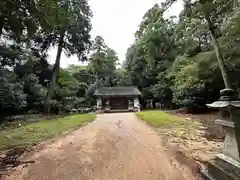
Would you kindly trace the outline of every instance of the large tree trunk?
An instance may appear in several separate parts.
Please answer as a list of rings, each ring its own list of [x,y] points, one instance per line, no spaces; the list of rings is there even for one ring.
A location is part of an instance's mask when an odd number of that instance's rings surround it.
[[[220,46],[217,40],[215,35],[214,28],[209,17],[206,15],[205,14],[205,18],[208,24],[208,28],[210,33],[211,38],[213,47],[214,47],[214,50],[216,54],[219,65],[224,82],[226,88],[228,89],[232,89],[232,86],[231,86],[227,72],[227,70],[226,66],[224,62],[224,58],[222,53],[220,49]]]
[[[61,54],[63,49],[63,44],[64,40],[65,30],[62,30],[60,33],[60,37],[59,41],[57,54],[56,56],[56,60],[52,71],[52,75],[51,80],[48,86],[48,91],[45,104],[45,110],[49,115],[51,112],[51,102],[53,93],[55,88],[57,77],[59,73],[60,65]]]
[[[3,32],[4,20],[4,19],[1,15],[0,18],[0,39],[1,37]]]

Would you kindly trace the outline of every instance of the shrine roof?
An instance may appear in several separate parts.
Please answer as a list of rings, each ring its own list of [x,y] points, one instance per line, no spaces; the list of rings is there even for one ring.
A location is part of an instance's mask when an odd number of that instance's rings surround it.
[[[141,95],[141,93],[137,87],[131,86],[119,86],[115,87],[102,87],[96,90],[94,94],[96,96],[137,96]]]

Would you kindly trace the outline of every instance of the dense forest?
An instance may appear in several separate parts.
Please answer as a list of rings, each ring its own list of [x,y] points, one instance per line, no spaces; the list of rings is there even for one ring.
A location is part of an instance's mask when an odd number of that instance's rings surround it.
[[[126,77],[143,92],[143,99],[153,99],[158,102],[161,102],[165,108],[177,108],[181,107],[190,112],[204,112],[206,109],[206,104],[216,100],[220,97],[219,90],[224,89],[224,85],[228,88],[232,86],[235,90],[239,91],[240,80],[239,76],[240,72],[240,55],[239,50],[240,46],[240,15],[239,2],[235,1],[218,0],[216,1],[206,0],[194,1],[188,0],[184,1],[184,8],[178,17],[174,17],[164,18],[164,12],[176,1],[170,0],[160,5],[158,3],[148,11],[144,16],[139,28],[135,34],[135,41],[127,52],[126,59],[123,66],[126,70]],[[222,63],[224,75],[224,80],[221,73],[218,62]]]
[[[116,72],[116,65],[118,62],[118,58],[114,50],[106,46],[102,37],[98,36],[93,39],[90,37],[92,13],[87,0],[68,0],[59,2],[58,0],[22,1],[18,0],[12,1],[8,0],[4,0],[0,2],[0,66],[0,116],[6,116],[15,114],[30,113],[37,113],[41,112],[50,113],[69,112],[72,108],[89,107],[94,104],[94,100],[93,93],[97,85],[101,85],[100,81],[104,79],[105,85],[117,85],[118,72]],[[62,52],[68,56],[75,55],[83,62],[88,62],[88,66],[71,66],[67,69],[62,69],[60,66]],[[51,47],[57,47],[56,59],[54,65],[50,65],[47,60],[48,56],[48,52]]]
[[[72,108],[91,107],[95,104],[94,92],[97,87],[104,86],[120,86],[135,85],[143,92],[142,103],[144,107],[146,99],[152,99],[156,102],[160,102],[167,108],[176,108],[183,107],[190,112],[201,112],[206,109],[205,104],[214,101],[219,98],[219,91],[230,84],[239,92],[240,80],[239,76],[240,66],[240,14],[239,3],[234,0],[203,0],[195,1],[187,0],[183,1],[184,7],[179,17],[164,18],[164,14],[175,1],[169,0],[161,4],[157,4],[146,12],[140,25],[135,34],[135,41],[128,49],[125,60],[121,68],[117,69],[119,62],[116,52],[105,44],[104,40],[100,35],[94,38],[90,37],[92,13],[87,0],[67,0],[63,1],[55,0],[30,0],[26,1],[16,0],[1,0],[0,5],[0,116],[28,113],[50,113],[69,112]],[[60,67],[62,52],[68,56],[75,55],[83,62],[87,62],[87,66],[71,66],[66,69]],[[47,60],[50,47],[57,47],[56,62],[51,66]],[[224,61],[229,78],[222,78],[218,63]]]

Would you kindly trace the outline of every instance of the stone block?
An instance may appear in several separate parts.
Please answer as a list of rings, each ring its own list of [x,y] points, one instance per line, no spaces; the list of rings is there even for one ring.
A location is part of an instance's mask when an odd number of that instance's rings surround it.
[[[239,180],[240,178],[240,165],[239,161],[236,160],[224,154],[217,154],[215,160],[215,164],[223,169],[230,174],[234,175],[232,176],[238,177]]]
[[[207,166],[207,169],[205,169],[201,172],[202,174],[202,178],[203,176],[204,180],[239,180],[239,178],[230,173],[227,172],[216,164],[217,163],[211,162],[209,162]]]

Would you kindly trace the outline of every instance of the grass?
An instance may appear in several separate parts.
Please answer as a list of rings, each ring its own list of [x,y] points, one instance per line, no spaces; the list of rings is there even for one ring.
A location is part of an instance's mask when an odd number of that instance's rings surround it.
[[[171,127],[182,126],[180,127],[188,126],[188,128],[197,124],[191,121],[188,121],[177,116],[172,115],[168,113],[161,111],[154,110],[156,111],[154,111],[144,111],[136,113],[139,118],[144,121],[151,126],[158,128],[159,127]]]
[[[0,131],[0,150],[4,150],[11,149],[17,147],[27,148],[32,146],[35,145],[43,140],[49,139],[61,134],[63,132],[75,129],[81,126],[86,122],[88,122],[92,121],[95,117],[95,115],[91,114],[83,114],[79,115],[70,116],[62,118],[61,118],[54,120],[44,120],[35,123],[22,125],[21,127],[16,128],[12,129],[8,129]]]

